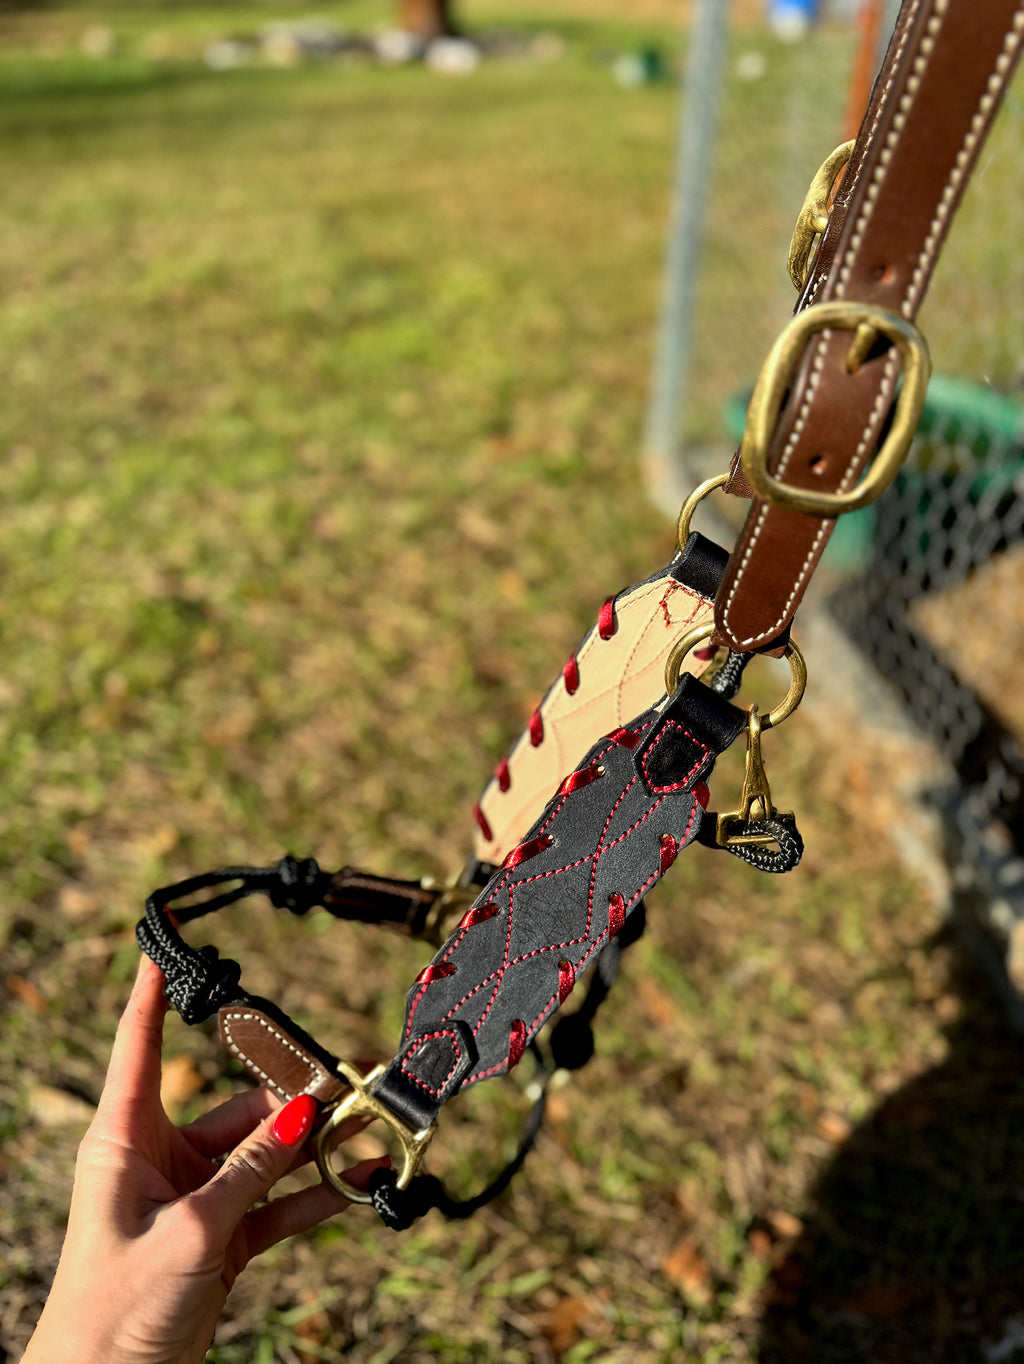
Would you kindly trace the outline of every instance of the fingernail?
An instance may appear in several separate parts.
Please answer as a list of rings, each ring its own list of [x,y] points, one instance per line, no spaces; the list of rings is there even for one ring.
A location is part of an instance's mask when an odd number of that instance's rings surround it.
[[[297,1146],[307,1137],[313,1125],[317,1111],[317,1101],[309,1094],[301,1094],[294,1097],[279,1110],[273,1123],[272,1130],[276,1139],[286,1146]]]

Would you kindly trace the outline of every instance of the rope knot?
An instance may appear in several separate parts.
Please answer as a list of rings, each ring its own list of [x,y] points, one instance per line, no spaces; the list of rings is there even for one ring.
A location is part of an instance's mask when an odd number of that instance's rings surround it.
[[[321,903],[330,880],[329,876],[322,871],[314,858],[307,858],[301,861],[289,854],[283,857],[273,870],[278,882],[265,890],[275,908],[284,908],[296,915],[302,915]]]

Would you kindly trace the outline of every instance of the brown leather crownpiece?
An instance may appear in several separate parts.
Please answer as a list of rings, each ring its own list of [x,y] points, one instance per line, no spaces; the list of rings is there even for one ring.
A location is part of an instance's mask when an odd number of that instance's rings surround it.
[[[346,1082],[331,1072],[320,1058],[315,1056],[279,1021],[252,1007],[237,1005],[222,1008],[218,1014],[219,1032],[225,1047],[245,1064],[251,1074],[285,1100],[307,1092],[321,1103],[330,1103],[349,1087]]]
[[[1019,55],[1024,29],[1024,5],[1012,0],[906,0],[799,307],[841,299],[888,309],[910,320],[916,315],[955,209]],[[809,343],[780,416],[768,456],[768,470],[790,486],[834,493],[852,488],[875,452],[899,379],[899,359],[894,348],[872,357],[851,374],[846,369],[852,334],[825,330]],[[755,497],[716,599],[716,640],[739,652],[759,649],[777,637],[791,621],[836,521],[795,512]],[[741,492],[736,476],[728,491]]]

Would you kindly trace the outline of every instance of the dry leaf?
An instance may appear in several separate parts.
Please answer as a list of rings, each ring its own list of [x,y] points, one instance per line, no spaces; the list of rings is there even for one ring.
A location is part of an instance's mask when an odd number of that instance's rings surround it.
[[[17,974],[12,974],[6,978],[5,984],[8,991],[35,1012],[39,1014],[45,1013],[48,1007],[45,998],[33,982]]]
[[[693,1236],[687,1236],[678,1242],[661,1263],[661,1271],[671,1284],[689,1296],[699,1301],[707,1301],[709,1293],[710,1270]]]
[[[800,1218],[783,1209],[777,1209],[768,1213],[766,1219],[772,1231],[779,1239],[788,1240],[796,1239],[803,1232],[804,1226]]]
[[[185,1106],[193,1096],[201,1090],[205,1082],[190,1056],[184,1054],[167,1059],[163,1064],[161,1076],[160,1096],[162,1105],[169,1113]]]
[[[549,1342],[556,1357],[560,1357],[578,1343],[583,1334],[581,1327],[589,1311],[587,1300],[581,1297],[570,1296],[561,1298],[539,1322],[540,1329]]]
[[[850,1135],[852,1130],[850,1122],[840,1115],[829,1111],[824,1111],[817,1117],[816,1126],[818,1133],[828,1141],[834,1144],[840,1144],[846,1141]]]
[[[842,1310],[879,1321],[893,1320],[903,1315],[924,1296],[920,1290],[909,1285],[896,1282],[876,1282],[869,1285],[842,1303]]]
[[[32,1120],[46,1127],[81,1125],[86,1125],[91,1122],[95,1111],[92,1105],[78,1096],[61,1089],[45,1085],[35,1085],[28,1092],[28,1112]]]
[[[635,988],[644,1009],[652,1023],[659,1028],[669,1028],[678,1025],[680,1017],[679,1005],[654,981],[648,977],[641,977],[637,982]]]
[[[58,899],[58,905],[60,912],[72,921],[79,922],[97,913],[100,908],[100,898],[98,894],[79,885],[69,884],[61,888]]]

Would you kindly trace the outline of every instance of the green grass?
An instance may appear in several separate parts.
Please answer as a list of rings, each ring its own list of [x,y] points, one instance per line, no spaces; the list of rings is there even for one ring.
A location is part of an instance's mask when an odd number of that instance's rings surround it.
[[[604,597],[665,561],[672,536],[644,502],[637,461],[660,276],[677,96],[668,84],[626,94],[614,86],[601,53],[654,37],[670,53],[678,38],[667,23],[493,2],[474,13],[519,29],[538,17],[568,43],[556,64],[492,62],[467,81],[353,66],[209,73],[197,58],[206,39],[271,17],[270,8],[59,9],[8,20],[0,74],[0,363],[6,381],[0,411],[0,652],[2,1029],[0,1239],[11,1250],[0,1289],[12,1349],[23,1342],[57,1252],[76,1133],[39,1120],[40,1085],[94,1098],[135,958],[131,927],[150,888],[219,862],[273,860],[285,849],[398,875],[445,874],[465,856],[475,793]],[[822,1230],[811,1192],[838,1153],[822,1114],[872,1122],[878,1095],[941,1072],[947,950],[923,951],[934,917],[924,892],[903,878],[859,789],[891,781],[883,758],[842,755],[823,775],[820,751],[836,747],[834,721],[806,717],[766,754],[783,804],[797,806],[810,848],[802,870],[779,883],[696,849],[651,902],[651,929],[602,1021],[599,1059],[555,1103],[539,1149],[509,1197],[465,1227],[428,1222],[401,1239],[360,1214],[276,1252],[239,1283],[213,1358],[293,1361],[348,1347],[351,1360],[540,1360],[736,1360],[796,1339],[814,1360],[852,1358],[835,1345],[851,1270],[841,1239],[814,1245],[837,1277],[784,1279]],[[210,931],[245,967],[245,981],[310,1021],[326,1043],[352,1056],[382,1055],[397,1030],[405,985],[423,962],[422,948],[316,919],[303,926],[254,904],[228,912]],[[754,239],[739,234],[753,167],[790,155],[768,117],[790,99],[801,53],[746,35],[770,56],[761,84],[733,82],[725,129],[749,128],[749,160],[717,204],[707,288],[725,287],[740,256],[756,260],[764,284],[741,321],[744,349],[701,337],[700,423],[717,435],[719,395],[747,382],[779,309],[789,197],[761,191]],[[468,1193],[514,1146],[523,1100],[515,1082],[476,1089],[451,1107],[434,1162]],[[863,1271],[922,1258],[957,1310],[965,1260],[870,1222]],[[207,1032],[169,1025],[169,1052],[189,1054],[205,1080],[200,1105],[242,1083]],[[83,26],[109,22],[120,44],[109,60],[86,60],[74,46]],[[970,1122],[993,1132],[1019,1098],[1006,1084],[1002,1109],[970,1098]],[[847,47],[826,33],[814,80],[835,84]],[[321,10],[353,25],[378,21],[386,7],[354,3]],[[893,1154],[884,1141],[838,1180],[868,1180]],[[689,1238],[697,1249],[695,1282],[681,1279],[671,1256]],[[944,1127],[917,1147],[923,1171],[948,1137]],[[932,1241],[944,1236],[942,1198],[932,1198]],[[723,801],[739,789],[736,765],[724,765]]]

